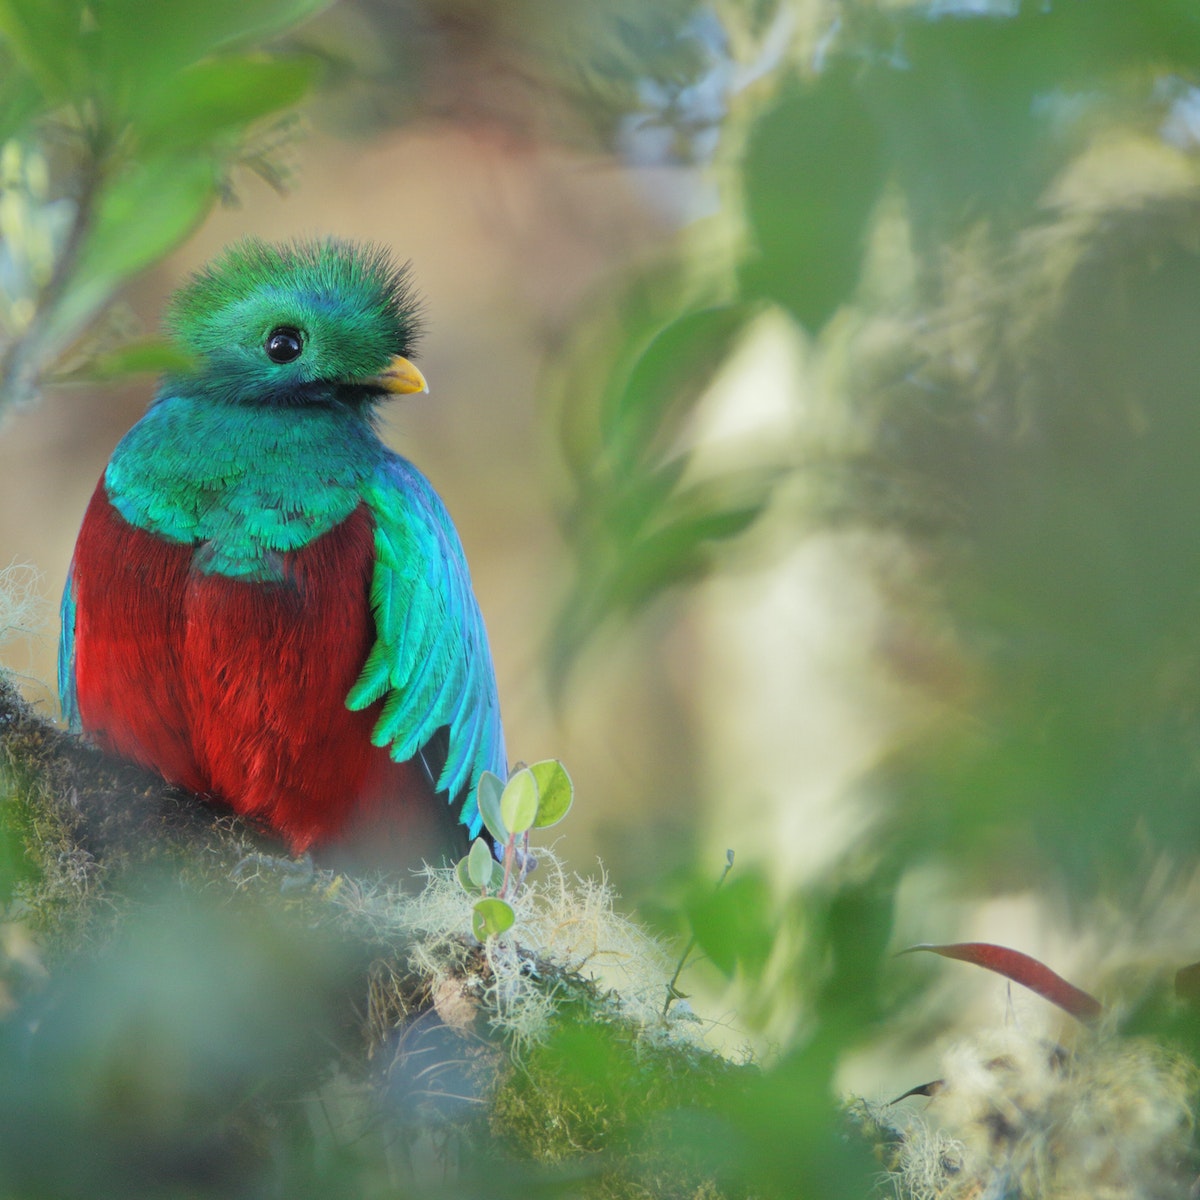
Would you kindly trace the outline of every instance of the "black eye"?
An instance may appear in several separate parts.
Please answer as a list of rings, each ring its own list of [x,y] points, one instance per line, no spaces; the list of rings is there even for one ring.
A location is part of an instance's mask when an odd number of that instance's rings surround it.
[[[265,343],[265,350],[269,359],[278,364],[288,363],[296,359],[302,353],[303,345],[300,332],[292,327],[279,327],[271,331]]]

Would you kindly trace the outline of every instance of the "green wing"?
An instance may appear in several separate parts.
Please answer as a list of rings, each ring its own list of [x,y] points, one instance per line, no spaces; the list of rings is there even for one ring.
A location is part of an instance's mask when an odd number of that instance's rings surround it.
[[[394,761],[414,759],[445,728],[449,747],[436,786],[453,800],[466,792],[460,818],[474,836],[481,825],[473,789],[485,768],[507,778],[507,762],[492,661],[483,619],[474,596],[463,549],[445,507],[427,480],[407,461],[391,453],[365,486],[364,498],[375,519],[375,565],[370,594],[377,637],[360,676],[346,699],[347,708],[360,711],[382,698],[385,702],[371,739],[376,745],[387,746]]]

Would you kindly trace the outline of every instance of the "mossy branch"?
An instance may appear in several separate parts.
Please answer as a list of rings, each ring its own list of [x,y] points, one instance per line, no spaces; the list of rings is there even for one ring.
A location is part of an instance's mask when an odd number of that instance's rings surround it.
[[[478,944],[470,935],[470,900],[449,871],[432,873],[420,896],[330,872],[310,872],[276,856],[279,847],[237,818],[85,745],[37,715],[0,676],[0,824],[16,867],[7,916],[34,931],[45,972],[19,974],[0,941],[0,999],[7,989],[10,1017],[36,1022],[41,1007],[58,1012],[141,1011],[138,1053],[160,1038],[183,1040],[163,1057],[174,1064],[196,1035],[171,1023],[217,1010],[220,1039],[237,1049],[236,1065],[205,1084],[205,1062],[190,1064],[185,1110],[211,1091],[222,1098],[211,1118],[223,1156],[254,1152],[244,1170],[264,1169],[284,1139],[295,1170],[297,1137],[325,1163],[332,1137],[343,1170],[362,1195],[378,1180],[396,1183],[395,1145],[409,1148],[403,1180],[420,1183],[416,1146],[437,1143],[436,1159],[466,1175],[500,1159],[513,1177],[567,1171],[589,1196],[720,1195],[710,1177],[644,1133],[665,1112],[710,1105],[752,1071],[710,1054],[680,1021],[662,1022],[657,1011],[670,960],[639,929],[610,911],[611,896],[601,884],[570,880],[549,855],[515,906],[519,939]],[[145,1137],[171,1162],[196,1135],[194,1118],[141,1134],[122,1159],[123,1131],[105,1128],[133,1191],[144,1194]],[[657,974],[620,993],[585,976],[607,948],[620,962],[651,962]],[[122,1079],[131,1069],[127,1053],[110,1064],[103,1045],[87,1049]],[[560,938],[581,928],[586,950],[561,950]],[[315,1106],[322,1114],[322,1133],[295,1123]],[[0,1157],[25,1152],[0,1133]],[[38,1161],[41,1181],[55,1183],[53,1169]],[[52,1020],[36,1036],[55,1045]],[[64,1067],[63,1093],[79,1091]],[[591,1058],[604,1062],[604,1074],[591,1073]],[[70,1106],[57,1092],[47,1103]]]

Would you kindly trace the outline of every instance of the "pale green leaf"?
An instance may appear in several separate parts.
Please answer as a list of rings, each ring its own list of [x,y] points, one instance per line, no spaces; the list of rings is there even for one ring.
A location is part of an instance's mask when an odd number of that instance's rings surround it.
[[[562,763],[556,760],[543,760],[528,767],[537,781],[539,800],[534,826],[540,828],[552,826],[562,819],[570,809],[574,798],[573,784],[568,773]]]
[[[512,834],[522,834],[532,827],[538,814],[539,793],[537,780],[529,769],[525,768],[515,773],[505,786],[501,799],[501,814],[505,825]]]
[[[485,840],[481,838],[476,838],[472,845],[467,859],[469,879],[475,888],[482,888],[489,885],[492,879],[494,859]]]
[[[501,812],[501,799],[504,789],[504,784],[496,774],[485,770],[481,775],[477,790],[477,800],[479,811],[486,827],[496,841],[502,845],[507,844],[510,836]]]

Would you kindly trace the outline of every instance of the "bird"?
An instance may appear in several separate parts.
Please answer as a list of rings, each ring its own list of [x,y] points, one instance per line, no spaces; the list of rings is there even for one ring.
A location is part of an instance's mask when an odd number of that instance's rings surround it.
[[[386,248],[329,237],[276,243],[250,237],[230,246],[182,286],[168,305],[167,325],[187,364],[166,372],[147,411],[119,442],[86,508],[64,589],[59,660],[60,699],[67,725],[99,748],[159,772],[168,781],[230,809],[283,841],[290,853],[384,869],[441,860],[465,850],[482,825],[474,790],[484,770],[507,777],[505,740],[489,643],[461,542],[446,508],[426,476],[379,438],[379,405],[390,397],[429,390],[412,357],[424,322],[408,264],[399,265]]]

